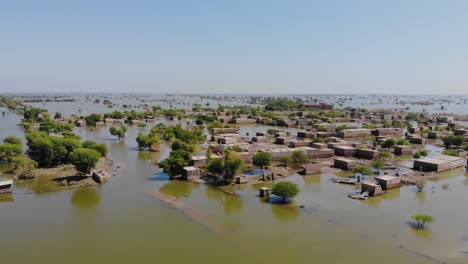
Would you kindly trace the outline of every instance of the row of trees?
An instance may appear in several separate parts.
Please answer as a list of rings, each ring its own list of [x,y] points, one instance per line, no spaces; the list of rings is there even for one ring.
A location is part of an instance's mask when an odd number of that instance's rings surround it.
[[[29,132],[26,136],[28,148],[27,152],[30,158],[36,162],[39,167],[50,167],[62,164],[74,164],[81,173],[88,173],[96,164],[100,157],[106,156],[108,151],[106,144],[98,144],[92,141],[86,141],[81,143],[77,135],[62,137],[50,137],[47,133],[40,131]]]

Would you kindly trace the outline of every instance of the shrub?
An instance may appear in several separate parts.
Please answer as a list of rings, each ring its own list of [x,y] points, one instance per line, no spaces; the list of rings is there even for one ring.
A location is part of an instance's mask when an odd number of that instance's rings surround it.
[[[283,156],[280,160],[280,162],[284,165],[282,166],[287,167],[289,163],[293,162],[293,158],[290,156]]]
[[[353,172],[358,173],[364,175],[373,175],[374,173],[372,171],[368,166],[364,165],[357,165],[353,170]]]
[[[327,130],[328,129],[324,126],[322,125],[318,125],[320,126],[317,126],[316,130],[319,132],[326,132]]]
[[[292,154],[292,160],[295,162],[306,162],[308,159],[308,155],[304,152],[300,150],[294,150]]]
[[[277,129],[268,129],[267,132],[268,134],[273,135],[279,132],[279,130]]]
[[[381,170],[385,168],[385,162],[381,160],[375,160],[370,163],[370,164],[373,168],[377,169],[377,171]]]
[[[380,153],[379,151],[379,158],[384,158],[382,159],[390,158],[391,156],[390,152],[385,151],[381,151]]]
[[[446,155],[458,157],[459,156],[459,152],[455,150],[445,149],[444,151],[443,149],[443,154]]]
[[[410,145],[410,142],[408,140],[401,138],[402,139],[398,139],[395,143],[397,145],[403,145],[407,146],[405,145]]]

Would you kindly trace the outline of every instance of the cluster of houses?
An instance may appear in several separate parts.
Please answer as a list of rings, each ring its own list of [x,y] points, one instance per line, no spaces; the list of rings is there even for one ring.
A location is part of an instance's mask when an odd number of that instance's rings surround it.
[[[331,166],[344,170],[351,170],[358,165],[379,158],[379,151],[372,143],[373,141],[382,142],[390,138],[407,138],[412,144],[427,144],[427,138],[421,136],[418,130],[409,131],[401,128],[378,128],[374,129],[354,128],[335,131],[338,124],[322,122],[318,122],[312,126],[294,135],[289,132],[278,132],[273,135],[263,132],[257,132],[251,137],[240,135],[236,128],[226,128],[214,129],[210,144],[213,148],[212,158],[221,158],[224,150],[229,147],[239,146],[246,150],[239,154],[247,164],[251,163],[252,155],[260,151],[271,153],[274,161],[279,161],[283,157],[292,155],[294,151],[300,150],[316,161],[303,165],[302,173],[307,174],[320,173],[322,166]],[[442,155],[438,155],[414,160],[413,169],[417,171],[428,171],[441,172],[464,166],[466,161],[466,157],[457,157]],[[380,194],[389,189],[401,187],[400,177],[388,175],[375,177],[373,181],[366,181],[361,184],[362,192],[366,192],[371,196]],[[184,179],[199,176],[202,168],[207,165],[205,155],[192,156],[193,162],[192,166],[185,168]],[[412,155],[415,150],[415,145],[399,145],[393,147],[394,155]],[[454,134],[468,136],[467,129],[455,129]],[[326,138],[326,142],[320,143],[315,142],[314,138]],[[378,115],[382,119],[392,118],[387,115]],[[432,133],[436,126],[426,126]],[[325,130],[318,131],[317,127],[321,125]],[[438,124],[437,127],[443,127],[445,124]]]
[[[145,116],[143,120],[137,119],[133,119],[129,120],[125,118],[125,119],[104,118],[103,121],[96,122],[95,125],[97,127],[107,126],[118,125],[126,124],[131,125],[137,125],[141,123],[143,121],[150,123],[150,122],[154,122],[155,120],[154,116]],[[82,119],[73,119],[71,118],[67,120],[68,119],[63,118],[60,122],[73,123],[79,127],[87,127],[86,120]]]

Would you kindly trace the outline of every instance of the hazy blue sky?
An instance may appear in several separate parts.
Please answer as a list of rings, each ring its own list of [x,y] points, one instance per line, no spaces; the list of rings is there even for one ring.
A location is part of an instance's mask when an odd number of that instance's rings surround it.
[[[337,1],[251,0],[213,1],[203,0],[131,1],[105,0],[47,1],[0,0],[0,92],[112,92],[254,93],[468,93],[468,1],[434,0],[347,0]]]

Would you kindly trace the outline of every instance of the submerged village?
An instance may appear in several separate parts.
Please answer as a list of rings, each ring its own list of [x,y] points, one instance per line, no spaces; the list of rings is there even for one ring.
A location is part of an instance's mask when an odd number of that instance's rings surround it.
[[[466,173],[468,145],[468,113],[431,113],[427,111],[412,111],[402,108],[372,108],[343,106],[343,102],[321,100],[307,101],[284,97],[265,97],[254,102],[225,105],[220,99],[218,105],[194,103],[178,107],[174,102],[168,107],[141,101],[132,105],[117,105],[111,98],[92,96],[82,97],[90,105],[104,105],[104,111],[83,113],[67,114],[47,109],[48,103],[64,104],[76,102],[64,96],[2,96],[0,100],[2,110],[0,118],[19,116],[17,126],[23,133],[4,135],[0,149],[1,168],[0,201],[7,203],[15,202],[15,196],[22,195],[14,189],[29,185],[33,193],[45,193],[112,184],[113,177],[129,164],[117,162],[109,157],[108,141],[90,140],[80,137],[82,131],[102,131],[115,142],[125,141],[140,153],[157,153],[156,158],[147,158],[147,163],[167,177],[167,182],[188,182],[195,185],[207,185],[224,195],[238,197],[247,186],[254,186],[255,192],[252,197],[273,205],[308,212],[308,203],[295,198],[303,190],[289,177],[325,177],[328,183],[345,188],[346,198],[357,203],[367,203],[400,188],[410,189],[417,193],[434,192],[435,188],[429,184],[447,177],[447,173],[456,172]],[[151,197],[155,197],[167,207],[178,210],[196,222],[210,222],[194,208],[183,201],[191,191],[175,194],[161,189],[148,191]],[[438,221],[437,215],[417,210],[406,217],[414,229],[423,231]],[[418,258],[431,259],[438,263],[447,263],[432,256],[401,247]],[[457,258],[466,259],[468,248],[457,250]],[[442,183],[442,189],[450,193],[451,184]],[[136,132],[132,138],[127,134],[132,127]],[[222,229],[209,225],[216,231]],[[462,241],[467,239],[462,233]]]

